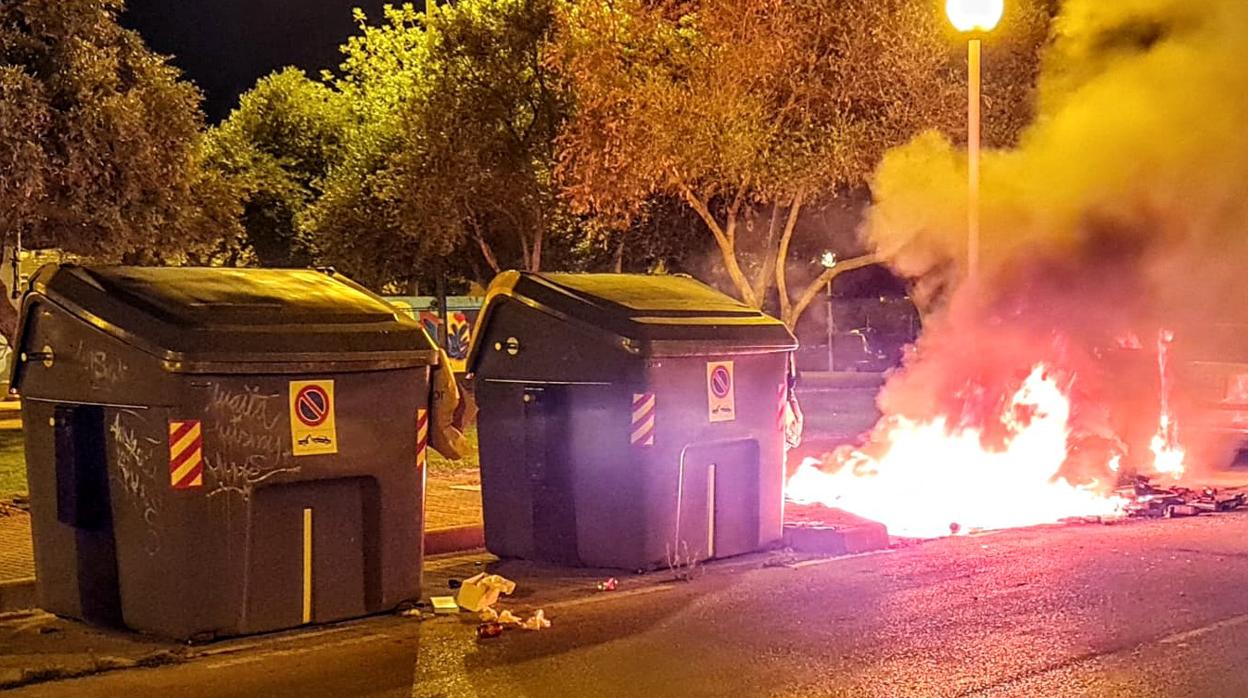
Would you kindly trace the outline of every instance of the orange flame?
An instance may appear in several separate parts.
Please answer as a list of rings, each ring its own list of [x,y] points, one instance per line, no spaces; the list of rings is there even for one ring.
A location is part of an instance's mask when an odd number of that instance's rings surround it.
[[[1068,393],[1043,364],[1036,365],[998,417],[1007,434],[1000,448],[985,447],[982,428],[951,426],[943,416],[924,423],[897,416],[881,421],[873,435],[873,441],[886,450],[876,457],[858,449],[838,453],[839,470],[823,471],[815,458],[803,463],[787,484],[787,497],[797,503],[820,503],[885,523],[893,534],[914,537],[936,537],[979,529],[996,529],[1057,522],[1071,517],[1120,515],[1127,500],[1113,494],[1112,474],[1118,466],[1117,455],[1105,463],[1105,481],[1082,484],[1069,483],[1059,472],[1069,455],[1071,403]]]
[[[1175,337],[1171,331],[1162,329],[1158,335],[1158,364],[1161,388],[1160,392],[1161,406],[1158,430],[1150,442],[1150,449],[1154,455],[1153,468],[1158,473],[1176,479],[1180,478],[1185,472],[1186,451],[1179,442],[1177,434],[1178,426],[1171,412],[1170,403],[1171,382],[1169,367],[1169,346]]]

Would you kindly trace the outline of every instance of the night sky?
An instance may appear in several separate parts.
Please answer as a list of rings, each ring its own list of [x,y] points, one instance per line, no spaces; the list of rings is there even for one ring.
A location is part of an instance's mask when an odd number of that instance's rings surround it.
[[[272,70],[292,64],[314,75],[324,68],[335,68],[340,62],[339,45],[355,31],[351,9],[360,6],[372,20],[380,17],[385,0],[129,0],[121,23],[139,31],[152,49],[169,56],[205,94],[205,110],[211,123],[222,119],[235,106],[239,95]]]

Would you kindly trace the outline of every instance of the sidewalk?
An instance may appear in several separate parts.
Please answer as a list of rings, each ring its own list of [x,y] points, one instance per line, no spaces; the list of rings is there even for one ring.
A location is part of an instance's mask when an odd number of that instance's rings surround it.
[[[34,577],[33,551],[30,530],[30,520],[28,514],[16,509],[0,508],[0,583]]]

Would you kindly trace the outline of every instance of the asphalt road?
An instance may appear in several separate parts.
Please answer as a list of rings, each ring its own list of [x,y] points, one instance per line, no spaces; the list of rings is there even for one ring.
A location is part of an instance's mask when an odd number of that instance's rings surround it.
[[[763,567],[760,560],[711,570],[694,582],[631,588],[569,603],[533,596],[523,603],[544,603],[555,625],[542,632],[510,631],[499,639],[477,641],[474,623],[447,616],[421,622],[397,618],[376,619],[275,642],[260,638],[255,645],[169,667],[127,671],[15,690],[12,696],[173,696],[196,698],[223,696],[786,696],[1248,696],[1248,513],[1177,520],[1037,529],[949,539],[885,553],[803,563],[795,567]]]

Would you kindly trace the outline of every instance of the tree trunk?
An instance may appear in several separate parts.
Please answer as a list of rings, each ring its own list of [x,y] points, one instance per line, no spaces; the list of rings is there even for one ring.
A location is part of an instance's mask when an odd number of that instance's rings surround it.
[[[706,202],[695,195],[686,187],[682,187],[682,193],[687,202],[703,220],[711,231],[720,250],[725,269],[738,292],[740,300],[750,306],[756,308],[762,308],[762,299],[755,295],[754,290],[737,260],[734,230],[736,226],[736,204],[729,212],[728,219],[723,227],[711,212]]]
[[[532,259],[529,265],[529,271],[536,273],[541,271],[542,252],[543,242],[543,227],[540,223],[534,234],[532,253]]]
[[[474,232],[474,237],[485,260],[490,269],[496,274],[501,273],[501,269],[496,256],[491,246],[484,238],[479,229]]]
[[[620,235],[613,257],[613,271],[618,274],[623,272],[623,267],[625,247],[627,240],[627,231],[623,231]]]
[[[0,332],[10,347],[14,347],[19,320],[19,312],[13,305],[8,286],[4,281],[0,281],[0,292],[4,292],[4,298],[0,300]]]
[[[792,308],[787,281],[787,259],[796,224],[803,205],[804,193],[799,189],[794,196],[789,209],[783,234],[780,239],[779,245],[774,254],[775,262],[775,275],[780,304],[780,311],[783,318],[791,314]]]

